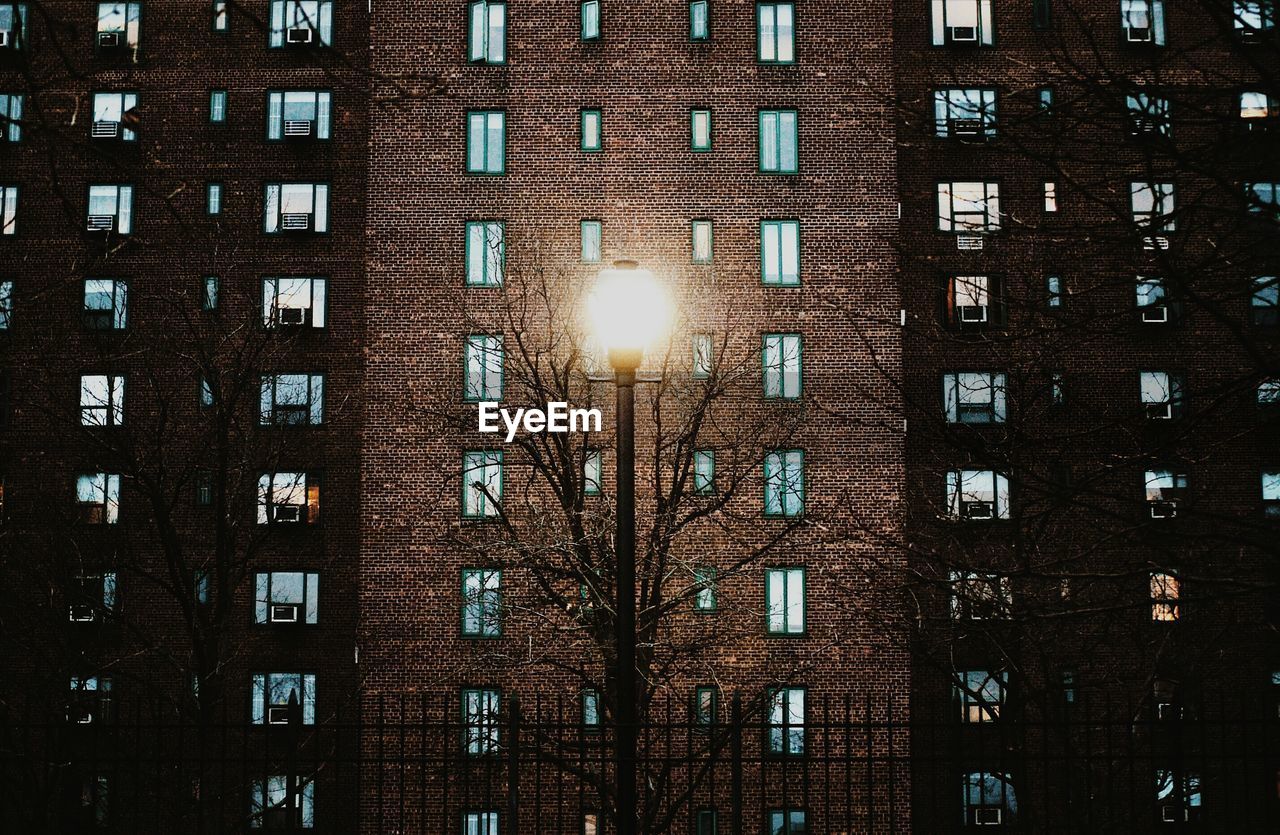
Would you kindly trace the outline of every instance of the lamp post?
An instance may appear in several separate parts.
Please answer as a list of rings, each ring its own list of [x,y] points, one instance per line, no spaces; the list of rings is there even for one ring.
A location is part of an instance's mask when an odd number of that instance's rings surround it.
[[[636,643],[634,386],[645,348],[667,327],[666,295],[649,271],[641,269],[636,261],[620,260],[601,272],[589,301],[598,341],[608,352],[608,360],[613,369],[616,391],[616,662],[615,677],[616,697],[615,788],[618,835],[637,835],[637,807],[638,687],[636,663]]]

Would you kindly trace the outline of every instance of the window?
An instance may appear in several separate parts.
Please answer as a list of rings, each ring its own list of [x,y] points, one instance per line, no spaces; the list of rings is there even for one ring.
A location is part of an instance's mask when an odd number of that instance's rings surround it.
[[[140,44],[140,32],[141,2],[108,2],[97,4],[97,22],[95,40],[95,51],[99,56],[123,57],[131,61],[137,61]]]
[[[1056,213],[1058,209],[1056,183],[1052,182],[1045,182],[1043,185],[1043,208],[1046,213]]]
[[[112,698],[113,682],[111,676],[73,676],[69,678],[70,701],[68,708],[68,719],[77,724],[88,724],[110,720],[112,711]]]
[[[1045,30],[1051,28],[1052,24],[1052,19],[1051,0],[1032,0],[1032,28],[1036,30]]]
[[[710,110],[704,109],[696,109],[691,111],[691,149],[695,152],[708,152],[712,150],[712,114]]]
[[[1182,823],[1198,820],[1201,803],[1201,791],[1199,774],[1192,772],[1180,772],[1169,769],[1158,769],[1155,776],[1156,796],[1157,802],[1160,806],[1160,821],[1170,823]]]
[[[1037,91],[1038,110],[1042,113],[1046,113],[1051,112],[1054,106],[1054,93],[1052,87],[1039,87]]]
[[[27,4],[16,4],[9,3],[0,5],[0,49],[6,49],[19,50],[25,48],[25,40],[27,32],[28,12]]]
[[[308,326],[321,329],[325,326],[326,310],[326,278],[273,277],[263,279],[263,303],[262,314],[264,327],[271,328],[290,326]]]
[[[1261,490],[1264,514],[1268,517],[1275,518],[1280,518],[1280,472],[1275,471],[1261,473]]]
[[[1169,99],[1141,92],[1126,95],[1126,107],[1131,133],[1136,136],[1159,134],[1167,137],[1171,135],[1172,127],[1170,116],[1170,104]]]
[[[4,280],[0,282],[0,330],[6,330],[10,329],[12,325],[13,305],[13,281]]]
[[[795,62],[794,3],[757,3],[757,28],[758,60],[762,63],[772,63],[787,64]]]
[[[269,48],[320,46],[332,47],[332,0],[272,0],[269,39]]]
[[[711,377],[714,365],[713,338],[711,334],[695,334],[692,338],[692,375],[694,379],[707,379]]]
[[[299,706],[301,722],[308,725],[315,724],[316,683],[314,674],[292,673],[261,673],[252,675],[252,692],[251,699],[253,724],[289,724],[290,701],[294,701]]]
[[[1009,519],[1010,511],[1008,478],[1003,474],[990,470],[959,469],[950,471],[946,474],[947,513],[952,518],[970,520]]]
[[[125,378],[120,375],[83,375],[80,379],[80,404],[81,426],[118,426],[123,424],[123,415],[125,384]]]
[[[207,409],[212,407],[215,402],[215,398],[213,385],[210,379],[202,376],[199,380],[199,389],[198,402],[201,409]]]
[[[1123,39],[1130,44],[1164,46],[1165,40],[1163,0],[1120,0],[1121,27]]]
[[[793,808],[771,809],[766,814],[767,835],[803,835],[807,832],[806,823],[806,811]]]
[[[500,221],[474,221],[466,223],[466,274],[465,285],[470,286],[494,287],[501,286],[504,280],[505,252],[505,224]]]
[[[1257,388],[1257,402],[1259,406],[1268,406],[1268,407],[1280,405],[1280,378],[1271,378],[1260,381]]]
[[[583,220],[580,225],[581,245],[581,262],[589,264],[600,263],[602,259],[602,223],[598,220]]]
[[[581,714],[583,730],[590,732],[599,730],[601,725],[600,700],[598,692],[592,689],[586,689],[581,694]]]
[[[1140,371],[1139,376],[1140,399],[1148,420],[1167,420],[1180,417],[1184,410],[1182,376],[1163,371]]]
[[[767,285],[786,286],[798,286],[800,282],[800,223],[796,220],[761,220],[761,274],[763,283]]]
[[[499,737],[499,725],[500,691],[496,689],[464,689],[462,693],[463,749],[466,754],[474,756],[492,755],[498,753]]]
[[[986,326],[1003,323],[1004,309],[999,299],[999,281],[992,275],[957,275],[948,277],[946,305],[948,322],[961,329],[980,329]]]
[[[119,474],[95,473],[79,475],[76,481],[76,497],[79,519],[82,523],[96,525],[118,523],[120,492],[120,478]]]
[[[991,0],[931,0],[932,44],[936,46],[950,45],[969,46],[992,46],[994,38],[994,29]]]
[[[93,95],[93,120],[90,126],[92,139],[117,139],[128,142],[137,141],[137,134],[134,128],[137,122],[137,114],[138,94],[133,92],[100,92]]]
[[[222,205],[222,183],[207,183],[206,196],[206,213],[211,216],[216,216],[221,213]]]
[[[91,232],[113,232],[123,235],[131,234],[132,228],[132,187],[125,185],[90,185],[89,190],[87,221],[87,229]]]
[[[475,63],[496,64],[505,64],[506,3],[493,0],[473,0],[469,5],[468,60]]]
[[[1175,208],[1174,183],[1154,183],[1134,182],[1130,184],[1131,202],[1134,223],[1142,229],[1154,232],[1164,232],[1173,231],[1176,227],[1173,215]]]
[[[462,835],[499,835],[499,811],[482,811],[480,812],[464,812],[463,817]]]
[[[1250,212],[1256,214],[1263,214],[1271,218],[1280,217],[1280,182],[1250,182],[1245,184],[1245,199]]]
[[[227,92],[224,90],[214,90],[210,92],[209,103],[209,121],[213,124],[221,124],[226,122],[227,110]]]
[[[463,453],[463,477],[462,514],[464,518],[486,518],[498,515],[502,499],[503,481],[503,453],[499,451],[468,451]]]
[[[699,809],[695,812],[695,824],[694,835],[718,835],[718,828],[717,811],[714,809],[703,808]]]
[[[317,524],[320,519],[320,480],[316,475],[302,472],[276,472],[262,474],[259,479],[257,520],[258,524]]]
[[[590,41],[597,40],[601,37],[600,4],[599,0],[583,0],[580,9],[580,36],[583,41]]]
[[[1239,117],[1250,124],[1256,123],[1261,124],[1280,116],[1280,100],[1263,91],[1247,91],[1240,93],[1239,104]]]
[[[797,112],[793,110],[759,111],[759,170],[766,173],[795,174],[798,170],[798,139]]]
[[[317,624],[319,599],[318,593],[319,574],[302,572],[276,571],[255,573],[255,624]]]
[[[944,412],[949,423],[975,424],[1004,423],[1007,415],[1006,400],[1006,374],[993,372],[956,372],[943,375]]]
[[[267,93],[267,139],[273,141],[314,139],[323,141],[331,138],[331,115],[332,95],[331,91],[304,90],[276,91]]]
[[[939,231],[967,234],[995,232],[1001,224],[999,205],[999,184],[991,182],[949,182],[938,184]]]
[[[1076,682],[1077,676],[1074,671],[1063,671],[1060,676],[1060,683],[1063,702],[1068,705],[1073,705],[1076,701]]]
[[[595,812],[583,812],[582,819],[581,835],[601,835],[599,814]]]
[[[1250,298],[1251,319],[1253,324],[1258,326],[1273,327],[1280,323],[1280,278],[1273,276],[1257,276],[1252,279],[1252,292]]]
[[[715,493],[715,450],[705,449],[694,451],[694,491],[699,495],[709,495]]]
[[[803,470],[804,454],[802,450],[772,451],[766,454],[764,464],[765,495],[764,510],[765,516],[796,517],[802,515],[804,510],[804,481]]]
[[[802,392],[802,336],[798,334],[764,334],[762,342],[763,392],[766,399],[799,399]]]
[[[715,687],[705,686],[699,686],[694,690],[692,709],[692,718],[695,728],[706,730],[711,728],[718,722],[718,692]]]
[[[985,723],[999,720],[1005,698],[1007,675],[1003,672],[993,672],[985,670],[967,670],[956,673],[953,685],[955,701],[960,709],[959,713],[960,721],[964,723]]]
[[[473,174],[499,175],[505,173],[505,111],[469,111],[467,115],[468,131],[467,160],[467,172]]]
[[[206,276],[202,278],[201,291],[201,308],[203,312],[214,312],[219,308],[220,292],[220,278],[217,276]]]
[[[504,341],[502,335],[471,335],[466,338],[464,362],[464,400],[468,402],[497,401],[502,397],[504,382]]]
[[[265,187],[264,210],[264,230],[265,234],[297,233],[328,233],[329,184],[320,183],[268,183]]]
[[[710,0],[692,0],[689,4],[689,35],[691,42],[708,41],[710,37]]]
[[[774,755],[793,756],[802,756],[805,752],[805,689],[800,687],[783,687],[771,692],[769,696],[769,711],[767,729],[767,752]]]
[[[1050,405],[1054,407],[1062,407],[1066,405],[1067,397],[1065,375],[1061,372],[1053,371],[1048,374],[1049,381]]]
[[[1149,507],[1151,519],[1167,519],[1176,517],[1178,504],[1184,499],[1188,485],[1188,478],[1185,474],[1165,469],[1149,470],[1144,472],[1145,499]]]
[[[1000,773],[974,772],[963,775],[964,822],[966,826],[983,825],[1012,825],[1016,822],[1017,812],[1017,804],[1015,792],[1008,775]]]
[[[702,613],[716,612],[718,604],[717,570],[710,566],[702,566],[693,568],[693,579],[695,591],[693,602],[694,611]]]
[[[84,304],[83,313],[85,328],[92,330],[123,330],[127,324],[127,282],[116,279],[90,278],[84,281]]]
[[[1136,304],[1141,320],[1148,323],[1161,324],[1170,321],[1172,312],[1168,300],[1168,290],[1163,277],[1139,276],[1136,279]]]
[[[68,620],[74,623],[92,623],[114,611],[117,597],[117,576],[115,572],[105,572],[97,574],[84,574],[75,576],[72,580],[68,595]]]
[[[1174,572],[1152,572],[1150,578],[1151,616],[1153,621],[1162,622],[1170,622],[1178,620],[1180,616],[1179,604],[1180,592],[1180,580]]]
[[[941,138],[954,138],[962,140],[977,141],[992,139],[996,136],[996,90],[989,88],[950,88],[934,91],[935,135]]]
[[[1046,306],[1051,309],[1059,309],[1063,307],[1065,295],[1065,291],[1063,279],[1060,275],[1051,274],[1046,276],[1045,280],[1046,286]]]
[[[315,827],[314,801],[315,787],[314,778],[292,777],[281,775],[271,775],[262,780],[253,780],[250,786],[250,811],[249,828],[254,829],[293,831],[297,829],[309,830]],[[294,796],[291,804],[288,797],[291,792]],[[293,808],[291,820],[289,810],[290,804]]]
[[[692,263],[697,264],[710,264],[713,259],[713,226],[711,220],[693,220],[691,226],[692,252]]]
[[[1007,619],[1012,612],[1013,596],[1010,578],[999,574],[952,569],[949,573],[950,587],[950,609],[952,620],[965,620]]]
[[[585,109],[580,112],[580,148],[585,152],[600,152],[602,148],[602,112],[597,109]]]
[[[215,32],[224,33],[229,30],[229,19],[228,4],[227,0],[213,0],[212,9],[213,14],[212,21],[212,27]]]
[[[765,570],[766,633],[772,635],[804,635],[806,627],[806,580],[804,567],[789,567],[785,568],[770,568]]]
[[[1274,30],[1275,22],[1275,8],[1272,0],[1233,0],[1233,26],[1236,36],[1243,41],[1259,41],[1265,34]]]
[[[261,381],[260,412],[259,424],[263,426],[315,426],[323,423],[324,413],[324,376],[317,374],[277,374],[262,376]]]
[[[499,637],[502,633],[501,610],[501,571],[496,569],[466,568],[462,573],[461,634],[466,637]]]
[[[0,140],[15,143],[21,141],[21,132],[24,101],[25,97],[21,94],[3,93],[0,97]]]
[[[584,496],[599,496],[602,491],[602,450],[595,449],[586,451],[583,466],[583,476]]]

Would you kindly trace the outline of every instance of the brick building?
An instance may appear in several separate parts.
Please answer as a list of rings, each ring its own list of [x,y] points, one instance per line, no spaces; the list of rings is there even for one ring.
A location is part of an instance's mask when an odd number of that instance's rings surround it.
[[[512,831],[506,786],[488,755],[505,749],[513,703],[557,731],[533,744],[561,757],[565,732],[582,753],[611,718],[613,387],[578,314],[599,271],[635,258],[669,287],[678,315],[669,335],[648,357],[638,392],[642,660],[648,721],[727,723],[748,727],[744,831],[947,831],[981,825],[1051,831],[1136,831],[1173,825],[1250,833],[1275,809],[1274,767],[1188,765],[1173,740],[1183,718],[1242,719],[1242,704],[1276,699],[1274,520],[1277,505],[1274,232],[1275,11],[1268,2],[1166,9],[1161,0],[889,3],[553,0],[367,4],[306,0],[0,6],[0,171],[0,336],[4,370],[2,632],[7,705],[51,704],[69,728],[66,769],[40,771],[19,831],[81,827],[218,826],[326,831]],[[143,702],[190,726],[219,756],[152,781],[101,763],[105,726],[141,728]],[[476,430],[479,401],[526,407],[557,399],[603,410],[601,433],[502,439]],[[538,831],[604,831],[601,798],[515,759],[515,778],[557,802],[536,815]],[[1081,713],[1136,725],[1123,766],[1057,766],[1028,752],[1103,750],[1055,725]],[[836,718],[854,694],[866,738],[840,737],[839,758],[869,762],[857,802],[831,803]],[[695,787],[666,828],[730,832],[728,785]],[[126,762],[163,749],[164,732],[147,742],[111,738]],[[1086,801],[1102,797],[1126,814],[1097,820]]]

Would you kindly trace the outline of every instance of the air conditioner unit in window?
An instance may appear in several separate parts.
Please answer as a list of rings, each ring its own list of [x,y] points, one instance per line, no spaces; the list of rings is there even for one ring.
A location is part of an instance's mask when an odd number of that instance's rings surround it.
[[[310,27],[303,26],[299,27],[289,27],[286,32],[286,43],[293,45],[308,45],[312,43],[314,38],[314,30]]]
[[[1151,305],[1145,306],[1141,309],[1141,322],[1151,324],[1163,324],[1169,322],[1169,308],[1165,305]]]
[[[948,28],[951,42],[976,42],[978,38],[978,28],[975,26],[953,26]]]
[[[1150,420],[1171,420],[1173,416],[1173,410],[1172,403],[1168,402],[1162,403],[1149,403],[1145,404],[1146,417]]]
[[[93,723],[94,719],[93,711],[87,707],[74,705],[68,707],[67,712],[67,720],[69,724],[84,725],[88,725]]]
[[[297,139],[304,138],[310,138],[313,133],[313,120],[286,120],[283,124],[283,133],[284,137]]]
[[[1178,720],[1182,719],[1183,713],[1181,705],[1166,702],[1156,704],[1156,712],[1157,718],[1163,721]]]
[[[311,226],[311,215],[308,213],[286,213],[282,215],[281,226],[282,230],[287,231],[309,231]]]
[[[272,623],[299,623],[300,607],[298,604],[272,604],[270,609],[269,620]]]
[[[1126,26],[1126,38],[1129,43],[1150,43],[1152,40],[1152,33],[1150,27]]]
[[[119,137],[121,132],[121,126],[119,122],[109,121],[96,121],[92,124],[91,131],[91,138],[98,139],[114,139]]]
[[[302,517],[302,507],[297,505],[278,504],[273,506],[273,520],[277,522],[290,523],[296,523],[301,521]]]
[[[1002,808],[998,807],[976,807],[974,811],[973,819],[974,825],[983,826],[998,826],[1002,824]]]
[[[1169,237],[1157,235],[1155,236],[1143,236],[1143,246],[1144,250],[1151,251],[1159,250],[1164,251],[1169,249]]]
[[[1165,823],[1180,823],[1188,821],[1190,818],[1188,810],[1184,807],[1170,804],[1166,804],[1161,807],[1161,821]]]
[[[1235,30],[1236,37],[1242,42],[1247,43],[1259,43],[1263,38],[1263,31],[1250,26],[1246,26]]]
[[[966,501],[961,503],[961,514],[964,518],[976,520],[991,519],[994,517],[994,509],[991,502],[983,501]]]
[[[984,241],[983,237],[975,235],[958,235],[956,239],[958,250],[967,251],[981,251],[984,247]]]
[[[87,219],[87,231],[94,232],[109,232],[113,227],[116,219],[114,215],[89,215]]]
[[[988,322],[988,307],[985,305],[963,305],[958,307],[958,321],[962,324],[982,324]]]
[[[280,325],[290,326],[305,325],[306,321],[308,310],[304,308],[290,308],[277,308],[276,313],[276,323]]]
[[[1131,133],[1136,136],[1139,135],[1148,135],[1158,133],[1160,125],[1155,119],[1143,116],[1138,116],[1132,118]]]
[[[0,48],[7,48],[11,46],[13,42],[12,32],[8,30],[0,31]]]
[[[289,706],[285,705],[270,705],[267,709],[267,724],[276,725],[287,725],[289,722]]]
[[[974,118],[963,118],[949,120],[949,129],[952,135],[963,141],[983,141],[987,138],[983,120]]]
[[[1163,500],[1149,501],[1149,506],[1150,518],[1154,520],[1159,520],[1172,519],[1177,517],[1177,504],[1175,501]]]
[[[68,617],[70,622],[75,623],[93,623],[96,619],[96,611],[93,606],[86,604],[71,604],[68,608]]]
[[[104,50],[113,50],[119,48],[122,43],[121,33],[117,31],[110,31],[106,32],[98,32],[97,39],[98,48]]]

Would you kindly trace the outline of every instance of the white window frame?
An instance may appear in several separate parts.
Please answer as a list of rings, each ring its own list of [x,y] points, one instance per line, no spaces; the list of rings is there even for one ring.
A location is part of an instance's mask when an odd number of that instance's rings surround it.
[[[133,186],[125,184],[91,184],[88,191],[88,205],[86,214],[89,218],[103,216],[113,218],[110,229],[100,231],[111,231],[121,235],[127,235],[132,233],[133,195]]]
[[[272,235],[300,232],[322,234],[329,232],[329,208],[330,184],[326,182],[274,182],[265,184],[263,217],[265,234]],[[285,217],[304,215],[308,218],[306,228],[285,229]]]
[[[931,41],[933,46],[992,46],[994,42],[994,25],[991,0],[931,0]]]

